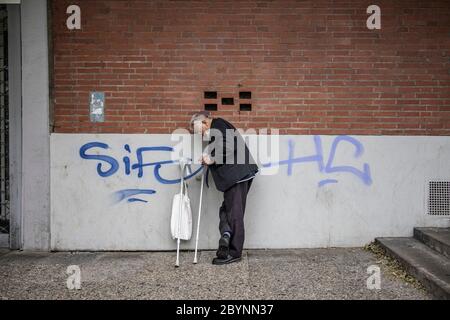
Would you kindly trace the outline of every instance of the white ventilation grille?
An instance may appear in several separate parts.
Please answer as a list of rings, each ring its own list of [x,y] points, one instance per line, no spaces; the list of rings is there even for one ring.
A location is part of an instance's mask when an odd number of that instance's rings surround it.
[[[450,216],[450,181],[428,181],[427,189],[427,212],[429,215],[446,216]]]

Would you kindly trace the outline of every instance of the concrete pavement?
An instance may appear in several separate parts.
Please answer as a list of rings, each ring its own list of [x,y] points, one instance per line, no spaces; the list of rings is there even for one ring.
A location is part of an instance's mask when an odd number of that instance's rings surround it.
[[[11,251],[0,253],[0,299],[431,299],[428,293],[390,274],[373,254],[360,248],[333,248],[325,249],[245,250],[241,262],[225,266],[215,266],[210,263],[216,252],[203,250],[200,255],[199,264],[192,265],[193,252],[181,252],[181,267],[174,268],[175,252],[62,252],[52,253]],[[81,272],[81,290],[71,290],[67,289],[67,269],[68,265],[79,265]],[[381,289],[368,290],[366,281],[369,276],[366,269],[371,265],[379,265],[381,269]]]

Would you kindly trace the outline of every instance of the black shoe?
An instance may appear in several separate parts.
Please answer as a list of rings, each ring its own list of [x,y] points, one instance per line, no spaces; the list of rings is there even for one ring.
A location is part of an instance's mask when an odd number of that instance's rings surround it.
[[[229,253],[229,246],[230,240],[229,236],[225,234],[225,235],[222,236],[219,241],[219,247],[216,253],[217,257],[221,259],[226,259]]]
[[[217,265],[221,265],[233,263],[233,262],[237,262],[241,260],[241,257],[234,257],[230,255],[229,255],[225,258],[220,258],[218,257],[213,259],[212,264]]]

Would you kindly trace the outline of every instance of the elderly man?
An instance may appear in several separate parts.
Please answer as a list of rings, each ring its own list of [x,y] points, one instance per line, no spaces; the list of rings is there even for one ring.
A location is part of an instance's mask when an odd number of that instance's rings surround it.
[[[200,160],[202,164],[207,166],[212,175],[217,189],[224,193],[224,199],[219,211],[220,222],[219,226],[220,234],[219,247],[216,253],[217,257],[213,259],[212,264],[220,265],[240,261],[245,237],[244,220],[244,215],[246,204],[246,199],[253,180],[258,171],[258,167],[252,157],[242,137],[232,124],[221,118],[212,118],[208,111],[201,111],[192,116],[190,124],[195,133],[202,133],[203,139],[209,141],[208,147]]]

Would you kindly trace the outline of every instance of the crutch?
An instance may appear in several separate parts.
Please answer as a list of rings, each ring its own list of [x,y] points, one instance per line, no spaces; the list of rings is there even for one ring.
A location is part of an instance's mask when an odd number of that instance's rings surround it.
[[[202,208],[203,187],[204,183],[205,171],[205,167],[203,167],[202,170],[201,182],[200,193],[199,208],[198,215],[197,228],[196,235],[195,252],[193,264],[197,264],[197,259],[198,243],[199,237],[200,223]]]

